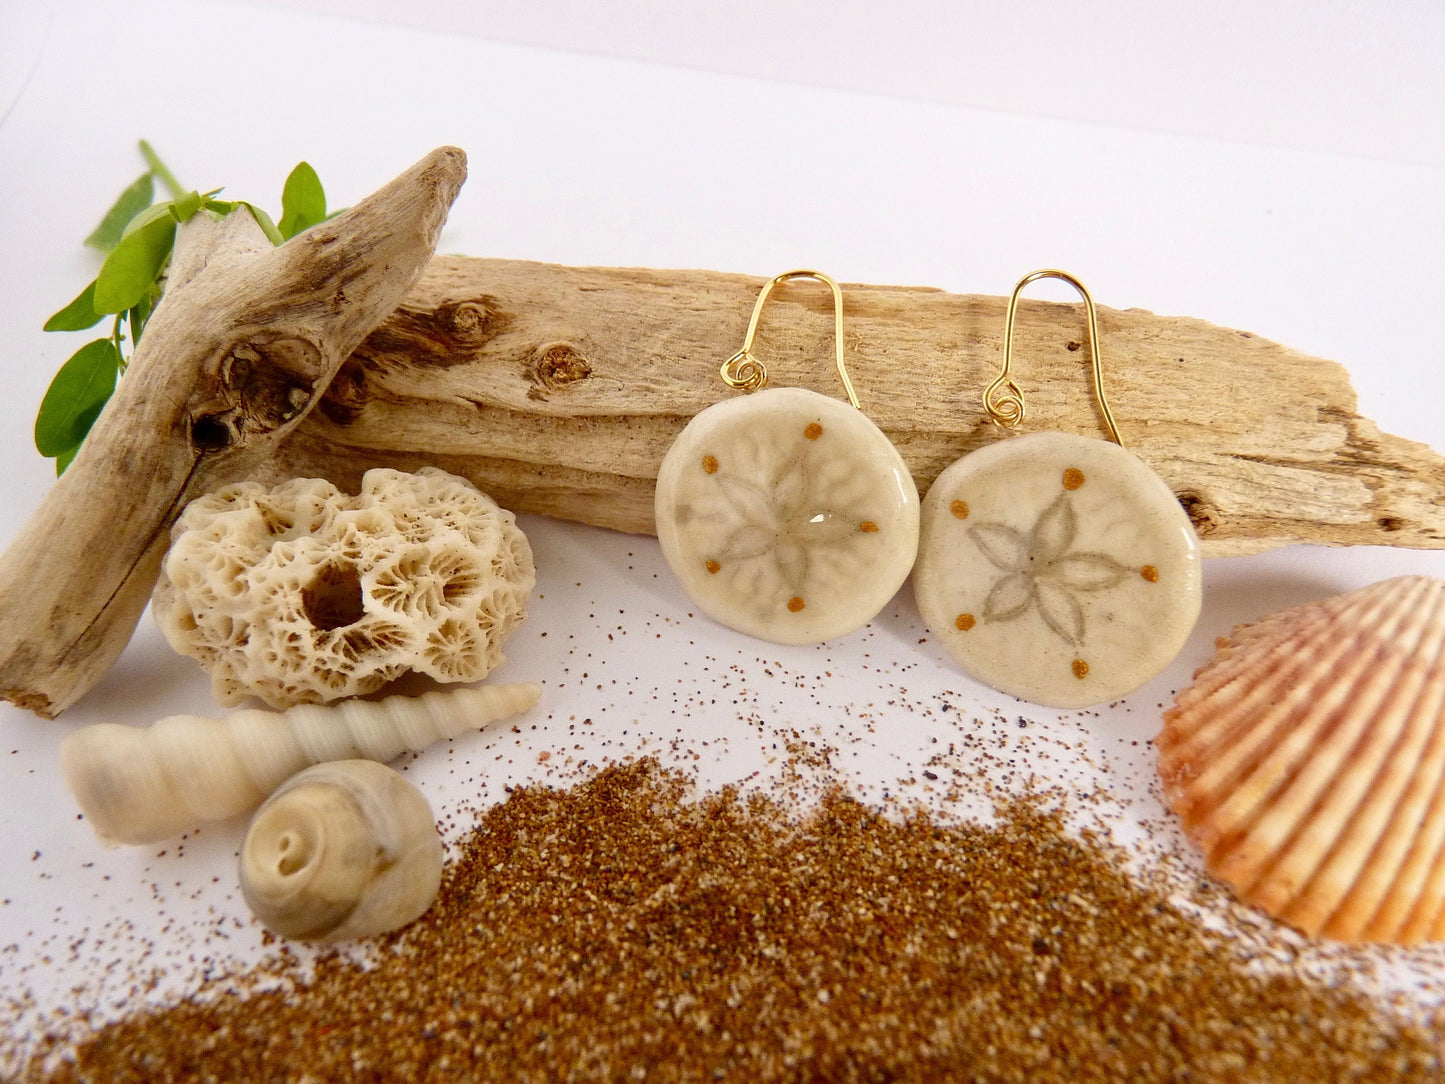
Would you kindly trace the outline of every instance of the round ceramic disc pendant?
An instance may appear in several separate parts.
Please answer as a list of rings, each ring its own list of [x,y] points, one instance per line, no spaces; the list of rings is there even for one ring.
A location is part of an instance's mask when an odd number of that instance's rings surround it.
[[[941,474],[923,502],[920,551],[913,577],[917,602],[926,624],[967,673],[995,689],[1042,705],[1069,708],[1101,703],[1131,692],[1164,668],[1183,647],[1201,608],[1201,574],[1197,539],[1191,523],[1165,482],[1137,457],[1112,442],[1049,431],[1008,439],[967,455]]]
[[[712,618],[729,627],[776,643],[800,644],[822,641],[860,628],[885,606],[907,577],[918,548],[919,502],[916,487],[900,456],[882,432],[855,407],[804,388],[767,390],[713,405],[698,414],[684,429],[661,463],[656,490],[656,522],[661,550],[687,594]]]

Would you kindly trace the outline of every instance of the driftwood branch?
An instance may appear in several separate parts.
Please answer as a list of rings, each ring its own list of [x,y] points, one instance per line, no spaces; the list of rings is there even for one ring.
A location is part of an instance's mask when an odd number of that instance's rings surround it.
[[[761,279],[713,272],[561,267],[524,262],[428,256],[465,171],[461,152],[444,148],[347,214],[272,250],[241,219],[198,227],[177,250],[171,284],[120,387],[73,464],[0,560],[0,697],[53,716],[86,691],[122,649],[153,585],[171,525],[187,499],[234,479],[321,476],[352,487],[368,467],[436,465],[470,478],[509,507],[632,532],[651,532],[655,471],[686,420],[726,394],[717,366],[740,345]],[[1195,320],[1103,309],[1100,325],[1109,389],[1125,442],[1168,481],[1189,511],[1210,554],[1243,553],[1295,541],[1445,547],[1445,462],[1430,448],[1384,434],[1360,415],[1343,368],[1246,334]],[[922,489],[958,456],[1000,437],[979,406],[1001,352],[1004,300],[918,288],[847,286],[845,354],[864,409],[895,442]],[[1033,429],[1100,432],[1077,306],[1024,302],[1016,347]],[[833,390],[830,295],[804,282],[778,288],[755,346],[777,385]]]
[[[717,368],[740,344],[762,279],[710,272],[564,267],[517,261],[437,257],[399,309],[355,351],[315,411],[283,445],[273,466],[276,475],[319,474],[350,485],[370,466],[435,464],[462,475],[514,508],[631,532],[653,532],[652,489],[662,455],[690,416],[728,394]],[[1384,434],[1359,414],[1345,369],[1243,332],[1138,310],[1100,310],[1100,332],[1108,390],[1126,444],[1166,478],[1192,517],[1209,555],[1241,554],[1293,542],[1445,547],[1445,461],[1427,446]],[[910,288],[848,285],[844,288],[846,357],[863,408],[897,445],[922,490],[954,459],[1001,436],[981,411],[982,390],[998,371],[1005,299]],[[1080,307],[1025,300],[1020,311],[1015,354],[1030,413],[1024,428],[1103,434],[1090,382]],[[831,297],[815,284],[790,283],[774,291],[754,351],[770,365],[773,383],[840,394],[831,366]]]
[[[398,302],[427,264],[448,209],[465,177],[465,157],[444,147],[348,212],[275,249],[243,211],[217,224],[197,216],[179,236],[169,285],[119,386],[78,455],[0,559],[0,696],[48,717],[66,708],[100,677],[123,648],[151,593],[173,521],[189,499],[233,479],[265,473],[278,445],[314,405],[348,355]]]

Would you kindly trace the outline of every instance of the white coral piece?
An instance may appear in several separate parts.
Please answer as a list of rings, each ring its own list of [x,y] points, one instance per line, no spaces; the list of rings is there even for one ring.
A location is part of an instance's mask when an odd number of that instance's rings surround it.
[[[521,619],[536,576],[530,546],[511,515],[465,480],[432,467],[411,474],[385,469],[366,471],[359,495],[351,497],[323,479],[294,479],[271,489],[254,482],[232,484],[191,503],[172,530],[172,540],[152,602],[152,613],[174,649],[198,660],[211,676],[216,699],[230,706],[252,695],[277,708],[369,693],[411,669],[445,681],[478,681],[502,661],[501,644]]]

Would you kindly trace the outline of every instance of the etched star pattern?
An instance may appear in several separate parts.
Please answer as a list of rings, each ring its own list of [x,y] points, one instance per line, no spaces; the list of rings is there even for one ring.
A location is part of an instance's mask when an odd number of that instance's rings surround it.
[[[1081,646],[1086,635],[1085,612],[1076,594],[1102,591],[1119,583],[1131,570],[1105,553],[1073,550],[1077,532],[1077,516],[1067,493],[1061,494],[1041,512],[1028,532],[997,522],[980,522],[968,532],[990,563],[1004,573],[991,586],[981,614],[984,621],[1004,621],[1016,618],[1035,608],[1049,630],[1074,647]]]
[[[836,546],[857,537],[861,524],[854,518],[824,505],[810,492],[808,472],[802,456],[783,461],[769,478],[762,481],[720,473],[714,476],[717,486],[736,517],[736,524],[728,530],[716,552],[718,560],[724,564],[756,558],[772,565],[783,583],[794,592],[803,591],[814,556],[822,548]]]

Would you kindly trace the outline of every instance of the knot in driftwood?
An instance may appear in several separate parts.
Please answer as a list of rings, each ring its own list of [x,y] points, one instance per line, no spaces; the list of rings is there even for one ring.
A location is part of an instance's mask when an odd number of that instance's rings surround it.
[[[586,359],[573,344],[566,342],[552,342],[538,348],[533,357],[532,375],[536,385],[527,391],[528,398],[546,400],[550,392],[561,389],[591,376],[592,368]]]
[[[202,367],[187,408],[192,445],[199,454],[241,448],[270,435],[303,413],[319,383],[329,374],[323,350],[315,341],[297,336],[259,330],[223,353],[218,365]]]

